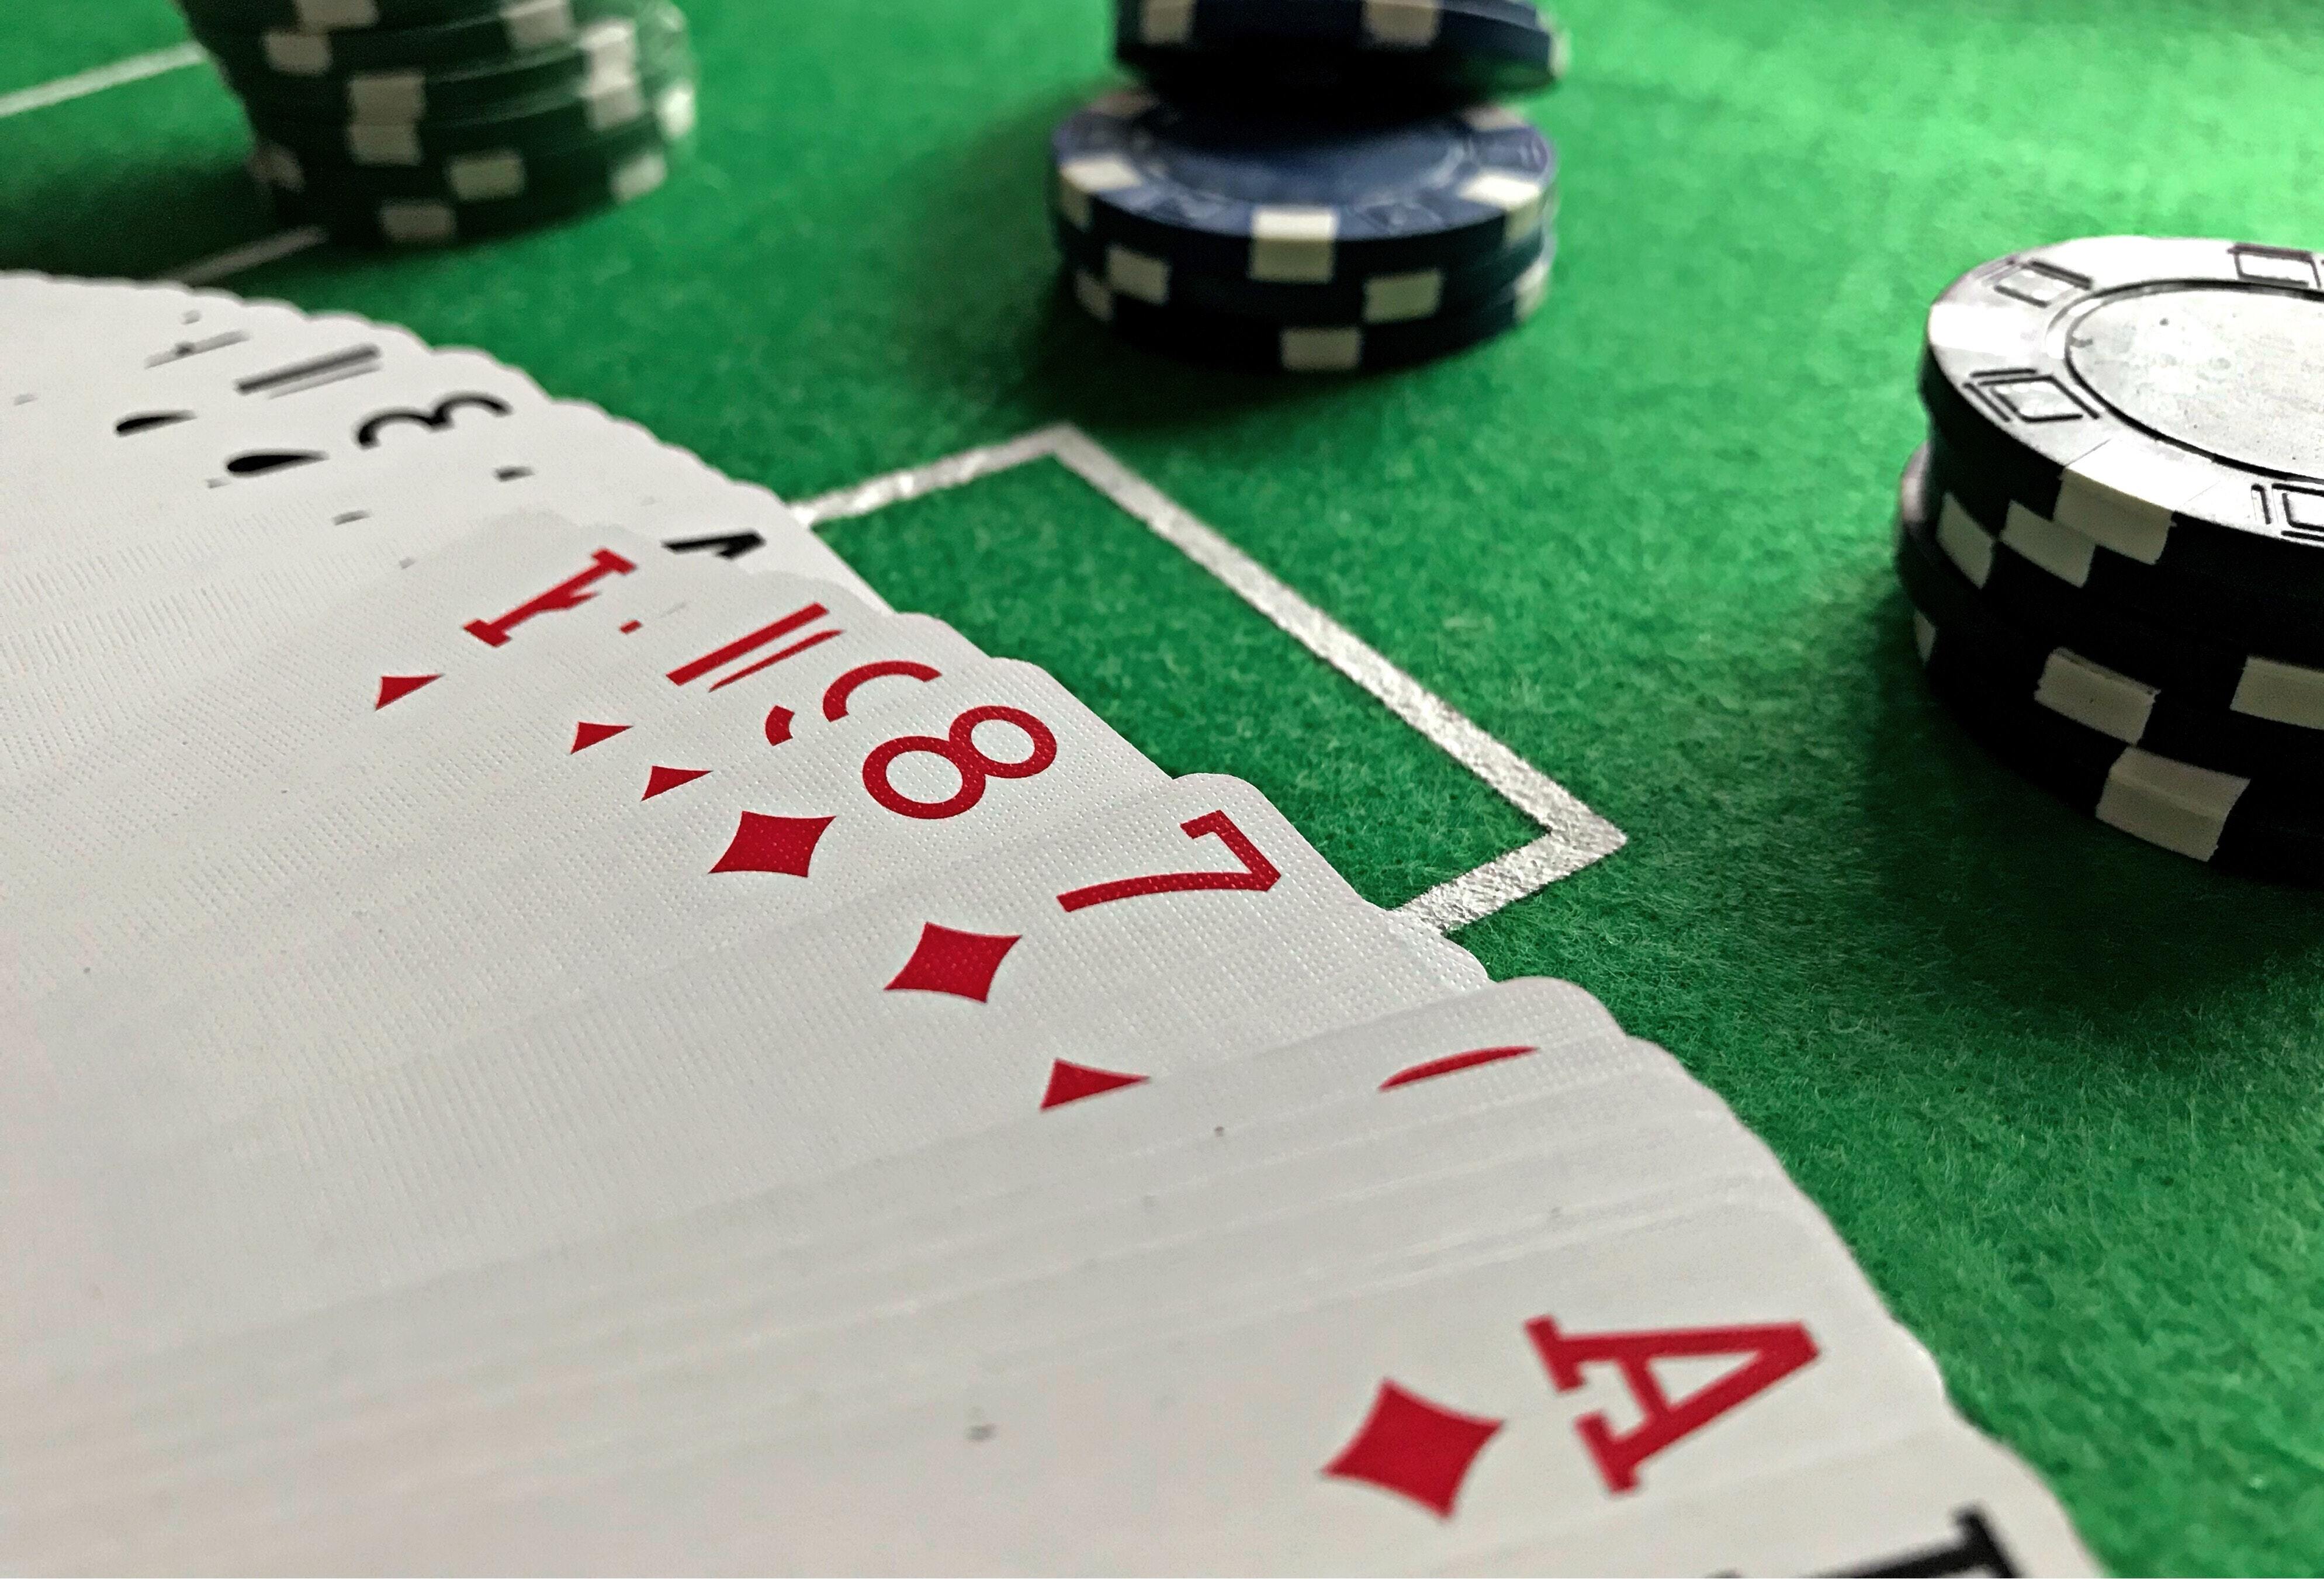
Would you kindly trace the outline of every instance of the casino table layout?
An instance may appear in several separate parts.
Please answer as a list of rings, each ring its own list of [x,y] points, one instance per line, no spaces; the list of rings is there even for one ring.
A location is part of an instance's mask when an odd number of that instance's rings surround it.
[[[0,267],[134,277],[202,272],[235,291],[404,323],[438,345],[475,345],[794,501],[894,605],[943,615],[991,651],[1045,664],[1164,768],[1250,779],[1374,901],[1423,901],[1497,975],[1569,976],[1684,1061],[1769,1142],[1938,1361],[1962,1409],[2046,1475],[2103,1561],[2123,1573],[2315,1570],[2324,1545],[2324,906],[2137,844],[2045,796],[1984,755],[1931,700],[1889,559],[1896,478],[1922,425],[1912,378],[1927,303],[1965,268],[2017,248],[2087,234],[2208,235],[2317,246],[2324,16],[2295,0],[1566,0],[1575,61],[1566,83],[1522,105],[1560,143],[1563,191],[1555,287],[1530,325],[1467,355],[1398,374],[1295,380],[1202,371],[1119,345],[1058,293],[1042,203],[1049,127],[1115,78],[1101,0],[694,0],[703,81],[700,149],[659,194],[570,226],[442,253],[238,252],[281,231],[242,172],[243,125],[165,0],[12,0],[0,24]],[[1628,841],[1511,903],[1494,875],[1555,875],[1573,797]],[[970,451],[983,466],[913,470]]]

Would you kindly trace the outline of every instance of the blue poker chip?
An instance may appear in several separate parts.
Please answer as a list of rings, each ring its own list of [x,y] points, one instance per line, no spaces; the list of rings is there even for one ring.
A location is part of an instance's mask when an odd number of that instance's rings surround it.
[[[1551,258],[1538,255],[1509,286],[1482,301],[1452,306],[1433,317],[1399,322],[1282,325],[1184,307],[1161,307],[1113,291],[1093,274],[1067,266],[1065,282],[1083,309],[1140,348],[1195,361],[1259,371],[1311,374],[1353,373],[1410,365],[1479,344],[1526,321],[1538,309],[1548,290]]]
[[[1352,273],[1457,267],[1518,245],[1543,226],[1555,186],[1555,150],[1538,130],[1511,111],[1493,105],[1376,123],[1257,114],[1220,105],[1169,103],[1144,91],[1124,91],[1094,102],[1060,125],[1052,136],[1057,214],[1074,232],[1102,245],[1121,245],[1197,272],[1279,282],[1325,283]]]
[[[1073,267],[1102,282],[1110,291],[1151,305],[1178,307],[1279,325],[1347,323],[1375,325],[1425,319],[1478,303],[1506,291],[1554,245],[1553,232],[1545,226],[1502,251],[1454,269],[1427,269],[1363,275],[1349,272],[1328,283],[1277,282],[1196,272],[1120,245],[1098,244],[1058,219],[1054,226],[1060,249]]]
[[[1176,96],[1211,92],[1245,97],[1258,90],[1272,104],[1299,98],[1375,104],[1384,97],[1435,97],[1451,101],[1545,88],[1563,75],[1569,56],[1565,33],[1530,0],[1116,0],[1116,58]]]

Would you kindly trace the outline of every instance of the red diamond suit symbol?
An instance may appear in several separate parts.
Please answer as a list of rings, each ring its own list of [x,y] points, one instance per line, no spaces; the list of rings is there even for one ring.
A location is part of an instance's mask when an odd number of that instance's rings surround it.
[[[817,842],[833,821],[833,817],[788,817],[743,811],[740,817],[737,831],[724,854],[711,869],[712,873],[769,873],[807,878]]]
[[[986,1002],[1001,963],[1021,938],[1013,935],[989,935],[956,930],[929,921],[906,965],[887,985],[887,991],[918,991],[948,994],[980,1002]]]
[[[1462,1484],[1476,1457],[1504,1424],[1501,1420],[1470,1416],[1436,1404],[1388,1380],[1382,1380],[1370,1415],[1345,1448],[1323,1471],[1326,1475],[1367,1482],[1403,1497],[1443,1519],[1451,1516]]]

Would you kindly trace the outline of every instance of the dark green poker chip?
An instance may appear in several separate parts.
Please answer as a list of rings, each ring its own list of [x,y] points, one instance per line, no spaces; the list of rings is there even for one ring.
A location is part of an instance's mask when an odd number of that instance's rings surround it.
[[[338,33],[417,28],[476,19],[512,9],[512,0],[177,0],[178,6],[194,27],[248,32],[273,29]]]
[[[602,82],[637,79],[650,60],[666,58],[686,41],[684,16],[663,0],[653,0],[632,16],[611,16],[586,24],[570,40],[486,60],[437,69],[371,70],[323,78],[304,78],[242,69],[222,60],[221,70],[254,117],[398,125],[487,117],[544,95],[581,95]]]
[[[441,197],[372,198],[334,188],[300,193],[275,191],[276,206],[287,223],[319,226],[337,241],[396,247],[435,247],[510,235],[628,204],[660,189],[689,142],[659,142],[618,162],[583,157],[550,174],[527,171],[532,184],[519,192],[469,200]]]
[[[297,189],[361,178],[368,173],[423,171],[492,156],[527,158],[566,150],[635,128],[654,127],[664,139],[680,140],[693,128],[696,116],[696,91],[690,67],[666,78],[604,84],[595,92],[577,97],[562,96],[526,114],[503,118],[408,126],[323,125],[252,116],[262,177],[271,185]]]
[[[608,189],[616,173],[645,155],[662,153],[686,143],[692,130],[690,116],[671,125],[651,115],[618,129],[558,146],[528,149],[508,147],[462,153],[413,166],[309,168],[285,148],[263,144],[252,158],[253,173],[272,191],[297,200],[311,192],[325,205],[374,204],[401,199],[435,199],[461,205],[587,189]]]
[[[254,81],[281,78],[308,82],[343,78],[367,71],[419,69],[432,71],[475,66],[576,42],[592,24],[609,20],[635,20],[650,10],[655,0],[512,0],[481,15],[406,28],[378,28],[340,32],[282,29],[246,32],[197,21],[193,34],[222,68],[238,78]]]

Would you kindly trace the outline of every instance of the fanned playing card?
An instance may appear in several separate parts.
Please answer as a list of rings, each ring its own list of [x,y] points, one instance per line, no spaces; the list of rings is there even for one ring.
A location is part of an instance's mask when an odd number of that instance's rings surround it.
[[[1976,1573],[2089,1572],[2090,1560],[2033,1473],[1955,1413],[1931,1358],[1889,1316],[1830,1224],[1717,1095],[1568,982],[1491,982],[1462,947],[1361,898],[1252,784],[1195,771],[1173,779],[1048,674],[887,605],[774,496],[493,360],[362,319],[169,286],[0,277],[0,1547],[26,1569]]]

